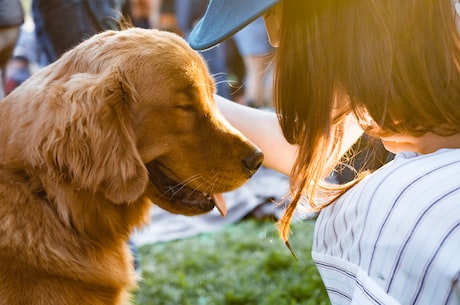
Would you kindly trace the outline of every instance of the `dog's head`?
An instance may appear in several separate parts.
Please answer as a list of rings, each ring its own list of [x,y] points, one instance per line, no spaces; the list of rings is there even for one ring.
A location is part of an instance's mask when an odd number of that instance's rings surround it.
[[[216,206],[224,215],[225,207],[218,194],[232,190],[243,184],[259,168],[263,157],[260,151],[221,117],[217,110],[214,98],[214,83],[202,58],[186,44],[184,40],[174,34],[155,30],[129,29],[121,31],[109,31],[94,36],[67,53],[54,64],[41,71],[41,75],[30,83],[47,80],[46,95],[42,103],[47,103],[47,117],[41,119],[55,122],[51,128],[40,127],[48,133],[37,145],[51,168],[75,187],[102,194],[113,203],[128,203],[147,197],[154,203],[171,212],[192,215],[208,212]]]

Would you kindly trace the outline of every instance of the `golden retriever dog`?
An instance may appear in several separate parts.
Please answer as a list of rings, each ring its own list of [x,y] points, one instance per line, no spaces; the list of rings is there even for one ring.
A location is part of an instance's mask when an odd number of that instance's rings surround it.
[[[147,223],[152,202],[173,213],[192,215],[206,213],[216,207],[224,214],[226,209],[221,194],[239,187],[259,168],[263,157],[261,152],[223,119],[216,109],[213,81],[202,58],[179,36],[167,32],[131,28],[125,30],[104,32],[90,38],[66,53],[56,62],[42,69],[0,102],[0,304],[43,305],[126,304],[130,302],[130,292],[135,285],[132,257],[127,242],[132,230]]]

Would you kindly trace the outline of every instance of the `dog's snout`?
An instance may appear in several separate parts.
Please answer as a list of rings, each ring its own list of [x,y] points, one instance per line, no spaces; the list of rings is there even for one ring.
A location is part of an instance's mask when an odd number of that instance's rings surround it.
[[[244,157],[242,161],[243,168],[246,173],[251,177],[257,170],[262,164],[264,157],[263,153],[259,150],[255,150]]]

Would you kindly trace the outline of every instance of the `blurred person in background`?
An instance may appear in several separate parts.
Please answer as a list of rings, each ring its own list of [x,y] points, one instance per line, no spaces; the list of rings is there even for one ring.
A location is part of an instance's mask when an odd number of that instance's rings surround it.
[[[129,16],[134,26],[136,27],[149,29],[150,28],[158,28],[159,24],[160,10],[161,0],[126,0],[122,8],[124,15]]]
[[[0,0],[0,98],[4,98],[5,92],[6,66],[11,58],[19,36],[20,31],[20,27],[24,21],[24,12],[21,4],[19,0]]]
[[[160,28],[170,30],[182,35],[187,40],[189,34],[193,27],[205,11],[209,0],[162,0],[161,13],[164,17]],[[231,91],[229,83],[227,60],[228,53],[226,43],[223,43],[211,49],[199,51],[205,59],[208,65],[210,72],[213,76],[216,83],[218,94],[227,98],[231,98]]]
[[[20,34],[13,52],[13,54],[6,67],[5,94],[8,94],[32,75],[37,70],[45,64],[46,60],[40,52],[36,41],[34,24],[30,16],[25,16],[25,20],[20,29]]]
[[[119,22],[123,17],[121,12],[126,0],[77,0],[73,1],[61,0],[32,0],[32,15],[34,20],[37,39],[39,46],[46,57],[48,63],[54,62],[58,58],[66,51],[73,47],[87,38],[97,33],[111,29],[119,29]]]
[[[244,64],[245,76],[243,81],[244,93],[244,98],[243,103],[249,106],[259,108],[268,107],[272,107],[272,63],[274,48],[270,45],[262,16],[259,17],[234,35],[233,37]]]

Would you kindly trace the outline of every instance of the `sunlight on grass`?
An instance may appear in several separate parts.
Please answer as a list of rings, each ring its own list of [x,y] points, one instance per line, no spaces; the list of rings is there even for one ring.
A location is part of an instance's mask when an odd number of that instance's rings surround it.
[[[306,221],[292,225],[293,233],[290,240],[300,261],[295,261],[280,239],[272,221],[245,220],[237,224],[228,226],[211,234],[204,234],[191,238],[175,241],[144,246],[139,249],[143,278],[136,293],[135,304],[176,305],[234,305],[239,304],[252,305],[282,305],[309,304],[313,305],[330,304],[317,270],[312,261],[310,255],[314,221]]]

